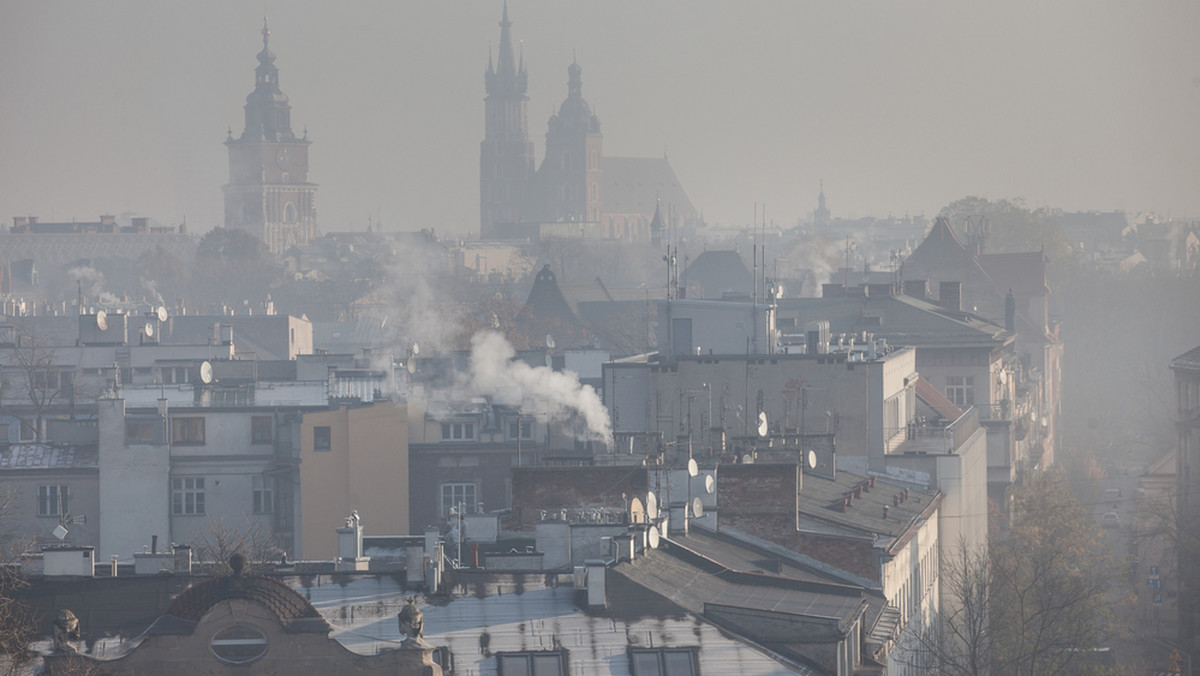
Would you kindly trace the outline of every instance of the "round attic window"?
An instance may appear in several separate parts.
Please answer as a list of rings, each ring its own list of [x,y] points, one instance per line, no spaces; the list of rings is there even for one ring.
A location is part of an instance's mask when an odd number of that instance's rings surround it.
[[[266,654],[268,647],[266,635],[258,629],[248,625],[236,625],[222,630],[213,636],[210,642],[210,648],[215,657],[222,661],[233,664],[245,664],[258,659]]]

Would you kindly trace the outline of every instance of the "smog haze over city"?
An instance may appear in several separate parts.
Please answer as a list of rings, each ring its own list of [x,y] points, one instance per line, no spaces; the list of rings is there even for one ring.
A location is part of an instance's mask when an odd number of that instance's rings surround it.
[[[602,122],[606,156],[668,156],[708,223],[748,224],[756,201],[767,205],[768,217],[785,227],[812,210],[822,179],[832,208],[849,217],[932,214],[960,196],[1022,197],[1029,206],[1156,212],[1176,217],[1200,214],[1200,48],[1194,38],[1200,6],[1189,2],[804,2],[765,0],[750,3],[616,0],[582,3],[530,0],[510,3],[510,18],[529,73],[530,129],[541,156],[545,121],[566,94],[567,67],[575,57],[582,68],[583,92]],[[0,169],[0,201],[10,215],[37,214],[45,220],[93,219],[97,213],[135,213],[202,232],[222,224],[220,185],[228,181],[224,131],[240,132],[243,100],[251,84],[264,6],[224,0],[204,3],[92,2],[10,3],[0,26],[0,118],[6,123]],[[500,2],[359,3],[281,2],[266,4],[283,91],[291,98],[296,132],[308,128],[323,230],[362,229],[370,216],[390,229],[470,234],[476,224],[484,68],[497,46]]]
[[[822,674],[1183,674],[1200,658],[1200,501],[1190,477],[1200,458],[1200,2],[1155,1],[475,0],[416,2],[53,0],[0,6],[0,672],[22,674],[252,671],[380,674]]]

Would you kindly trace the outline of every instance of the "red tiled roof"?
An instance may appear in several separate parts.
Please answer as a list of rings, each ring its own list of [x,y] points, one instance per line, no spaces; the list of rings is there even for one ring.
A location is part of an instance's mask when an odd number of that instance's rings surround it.
[[[962,414],[961,410],[934,386],[922,377],[918,377],[915,386],[915,392],[918,397],[932,408],[940,415],[948,421],[957,420]]]

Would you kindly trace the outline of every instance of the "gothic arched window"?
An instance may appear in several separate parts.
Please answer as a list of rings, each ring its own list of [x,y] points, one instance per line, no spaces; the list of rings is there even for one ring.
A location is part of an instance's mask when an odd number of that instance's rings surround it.
[[[296,220],[296,209],[292,202],[285,203],[284,212],[284,223],[294,223]]]

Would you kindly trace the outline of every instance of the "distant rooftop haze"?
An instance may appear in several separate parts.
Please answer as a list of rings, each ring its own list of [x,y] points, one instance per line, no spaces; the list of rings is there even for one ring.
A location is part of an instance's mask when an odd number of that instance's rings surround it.
[[[1177,219],[1200,216],[1200,44],[1200,3],[1159,1],[853,2],[681,0],[566,3],[549,0],[509,0],[510,33],[528,74],[529,126],[538,162],[544,153],[546,122],[568,95],[567,69],[574,59],[584,70],[587,101],[603,124],[605,157],[661,157],[665,152],[692,202],[710,224],[749,224],[758,204],[779,227],[789,227],[815,210],[821,180],[832,217],[927,215],[966,195],[1025,199],[1027,205],[1080,210],[1154,211]],[[135,213],[200,234],[224,222],[221,186],[229,182],[226,129],[239,136],[262,42],[263,4],[226,0],[186,3],[64,1],[52,3],[10,3],[0,10],[0,106],[0,217],[35,215],[46,221],[95,220],[97,214]],[[267,4],[280,87],[290,100],[292,129],[310,139],[309,180],[320,185],[317,206],[321,231],[365,230],[370,220],[390,230],[436,229],[441,235],[472,236],[479,234],[480,143],[484,136],[484,72],[497,53],[502,0],[457,3],[297,2]]]

